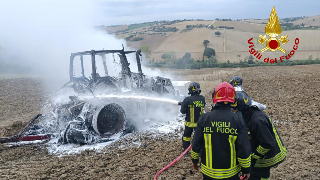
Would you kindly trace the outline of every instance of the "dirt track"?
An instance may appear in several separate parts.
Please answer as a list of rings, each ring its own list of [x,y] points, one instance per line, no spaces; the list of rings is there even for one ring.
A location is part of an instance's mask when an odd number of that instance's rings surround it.
[[[211,102],[211,90],[222,80],[228,80],[235,75],[241,75],[244,80],[244,88],[253,99],[267,105],[266,113],[276,122],[276,126],[288,150],[287,160],[272,170],[272,179],[320,179],[320,124],[319,96],[320,92],[320,65],[311,65],[309,66],[279,67],[260,67],[240,69],[212,69],[176,71],[172,72],[181,79],[200,81],[207,102]],[[144,146],[137,148],[122,150],[111,148],[105,153],[97,153],[90,151],[86,151],[78,155],[59,158],[48,154],[43,145],[30,145],[21,147],[9,148],[0,145],[0,179],[111,179],[145,179],[152,180],[155,173],[177,157],[182,151],[181,138],[168,140],[166,138],[152,139],[148,137],[142,137]],[[33,86],[39,82],[35,80],[0,80],[1,116],[0,136],[6,134],[9,128],[13,132],[19,130],[25,122],[33,116],[32,112],[36,112],[41,108],[37,105],[43,102],[43,95],[41,89],[34,90]],[[191,169],[191,158],[184,158],[174,166],[160,175],[160,179],[185,179],[189,180],[200,179],[201,174]],[[30,113],[23,123],[18,116],[12,116],[7,112],[23,112],[27,108]],[[40,94],[40,97],[30,96],[36,92]],[[20,94],[27,94],[21,97]],[[9,119],[11,123],[7,123]]]

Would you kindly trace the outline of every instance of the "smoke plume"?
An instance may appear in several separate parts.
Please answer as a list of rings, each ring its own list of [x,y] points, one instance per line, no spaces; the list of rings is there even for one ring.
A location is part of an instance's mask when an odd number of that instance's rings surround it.
[[[29,0],[27,1],[21,0],[2,1],[0,8],[0,27],[1,31],[0,36],[0,73],[33,74],[38,77],[45,77],[49,85],[56,85],[55,88],[68,81],[69,71],[69,58],[71,53],[90,50],[113,49],[122,49],[122,43],[125,47],[125,50],[133,50],[126,46],[126,42],[108,34],[97,27],[97,25],[103,25],[104,19],[107,15],[99,5],[99,1],[73,0],[64,1],[62,0]],[[119,59],[117,55],[110,55],[108,61],[108,65],[112,70],[108,72],[113,76],[117,74],[120,68],[112,62]],[[88,61],[86,65],[90,70],[90,62]],[[129,59],[130,62],[135,59]],[[131,62],[132,65],[137,63]],[[135,66],[132,70],[136,70]]]

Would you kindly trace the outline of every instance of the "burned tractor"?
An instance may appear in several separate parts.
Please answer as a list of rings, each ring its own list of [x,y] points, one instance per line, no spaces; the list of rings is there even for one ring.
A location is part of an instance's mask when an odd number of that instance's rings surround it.
[[[159,99],[166,97],[175,98],[177,93],[172,84],[170,79],[159,77],[150,77],[142,73],[141,62],[141,50],[135,51],[126,51],[122,50],[95,50],[73,53],[70,55],[70,81],[63,86],[57,93],[64,95],[73,92],[62,101],[58,101],[50,104],[48,109],[40,119],[39,123],[31,127],[27,134],[31,135],[48,134],[52,136],[58,136],[61,143],[72,143],[87,144],[110,140],[111,136],[117,133],[125,134],[136,129],[136,126],[142,123],[147,119],[157,118],[169,113],[174,109],[175,116],[178,111],[178,107],[174,105],[163,104],[158,101],[154,101],[155,97]],[[117,54],[119,58],[120,71],[118,76],[109,76],[107,56]],[[137,65],[138,73],[131,72],[130,64],[127,58],[127,54],[134,54]],[[147,97],[152,97],[150,101]]]
[[[73,53],[71,54],[70,61],[70,80],[65,86],[70,84],[75,91],[79,93],[84,93],[88,91],[92,93],[100,93],[97,91],[103,91],[107,90],[113,93],[126,91],[143,92],[155,92],[161,94],[165,94],[167,93],[172,94],[176,93],[170,80],[166,78],[160,77],[148,77],[143,74],[141,66],[141,50],[133,51],[126,51],[122,50],[103,50],[95,51],[95,50]],[[106,54],[116,54],[120,57],[120,62],[121,70],[118,77],[109,76],[107,62]],[[136,60],[138,69],[138,73],[132,72],[126,55],[131,53],[135,53]],[[91,75],[88,79],[85,75],[84,56],[89,56],[91,64]],[[79,57],[81,72],[80,76],[76,76],[74,71],[75,67],[76,57]],[[103,76],[97,72],[97,64],[100,59],[103,71]],[[98,61],[97,57],[101,57]]]

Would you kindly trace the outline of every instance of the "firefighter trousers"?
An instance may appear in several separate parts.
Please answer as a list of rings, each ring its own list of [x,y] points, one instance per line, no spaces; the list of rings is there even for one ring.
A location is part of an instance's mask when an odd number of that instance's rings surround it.
[[[193,132],[195,129],[196,128],[192,128],[185,126],[184,133],[182,138],[183,146],[184,150],[185,150],[190,146],[191,136]]]
[[[222,180],[240,180],[240,178],[238,174],[235,175],[229,178],[225,179]],[[204,173],[203,175],[203,180],[215,180],[215,179],[205,175]]]

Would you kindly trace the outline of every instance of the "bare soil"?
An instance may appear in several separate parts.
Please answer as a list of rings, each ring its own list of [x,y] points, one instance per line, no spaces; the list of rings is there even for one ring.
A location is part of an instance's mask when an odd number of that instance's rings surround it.
[[[244,88],[253,99],[267,105],[266,113],[274,120],[278,131],[286,146],[288,151],[287,159],[277,167],[272,169],[271,179],[320,179],[320,119],[319,102],[320,76],[319,65],[310,65],[306,66],[278,67],[258,67],[239,69],[218,69],[184,70],[170,71],[180,80],[197,80],[201,84],[207,103],[211,103],[211,94],[213,89],[219,82],[229,80],[235,75],[243,76]],[[139,179],[152,180],[156,172],[168,164],[181,154],[182,150],[181,139],[175,136],[151,138],[150,136],[137,134],[142,145],[138,147],[126,149],[119,149],[118,146],[130,140],[115,143],[105,151],[99,153],[92,151],[85,151],[77,155],[58,157],[48,154],[44,145],[28,145],[17,147],[6,147],[0,144],[0,179],[100,179],[115,180],[122,179],[126,180]],[[33,116],[39,112],[45,97],[42,90],[41,82],[33,79],[11,79],[9,80],[0,80],[0,119],[1,124],[0,135],[7,135],[17,131]],[[178,163],[161,174],[158,179],[164,180],[187,179],[185,180],[201,179],[201,173],[191,169],[191,157],[183,157]]]
[[[40,113],[40,110],[45,100],[44,89],[44,85],[40,79],[26,78],[15,78],[13,79],[1,79],[0,82],[0,137],[5,136],[12,135],[23,128],[26,123],[33,118],[36,114]]]

